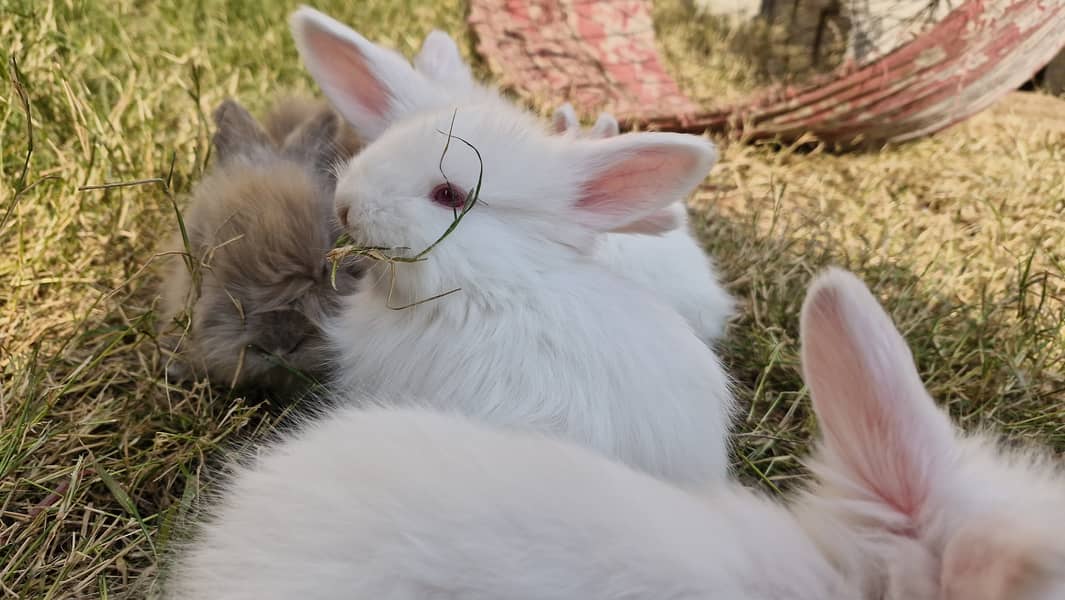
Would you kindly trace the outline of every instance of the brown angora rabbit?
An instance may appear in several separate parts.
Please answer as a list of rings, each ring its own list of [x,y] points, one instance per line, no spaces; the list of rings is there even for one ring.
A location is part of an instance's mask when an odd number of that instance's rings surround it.
[[[362,267],[354,261],[337,269],[334,288],[331,282],[331,266],[325,257],[340,233],[332,218],[336,165],[354,155],[359,143],[327,105],[305,100],[284,100],[260,125],[240,104],[228,99],[215,111],[214,164],[210,173],[197,185],[184,216],[191,253],[192,271],[180,255],[172,257],[174,264],[162,287],[162,313],[168,374],[179,379],[207,376],[212,382],[237,387],[256,387],[277,395],[297,391],[320,376],[329,361],[320,331],[322,320],[340,308],[341,297],[353,292]],[[179,236],[176,246],[184,250]]]

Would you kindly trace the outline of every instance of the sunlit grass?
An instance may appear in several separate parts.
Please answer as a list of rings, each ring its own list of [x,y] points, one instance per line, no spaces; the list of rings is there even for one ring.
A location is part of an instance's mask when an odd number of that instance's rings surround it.
[[[286,16],[296,3],[207,0],[196,2],[0,1],[0,52],[7,81],[0,96],[0,282],[0,596],[28,598],[115,597],[148,581],[220,447],[261,436],[286,412],[205,384],[182,386],[166,380],[158,345],[153,256],[178,227],[174,209],[207,166],[210,130],[205,115],[230,95],[259,113],[283,92],[312,90],[287,33]],[[693,202],[697,227],[744,305],[723,349],[747,409],[737,429],[736,467],[746,475],[785,488],[791,481],[812,427],[797,369],[797,313],[803,287],[822,264],[839,263],[862,275],[897,318],[934,393],[967,427],[988,424],[1065,449],[1065,377],[1062,321],[1065,316],[1065,128],[1053,123],[1058,110],[987,116],[933,139],[877,153],[837,156],[776,148],[731,146]],[[329,2],[315,5],[410,56],[433,26],[456,34],[469,57],[461,2]],[[739,89],[758,80],[727,71],[735,56],[708,65],[688,40],[668,40],[673,68]],[[11,59],[16,59],[26,101],[15,91]],[[148,184],[78,191],[80,187],[140,181]]]

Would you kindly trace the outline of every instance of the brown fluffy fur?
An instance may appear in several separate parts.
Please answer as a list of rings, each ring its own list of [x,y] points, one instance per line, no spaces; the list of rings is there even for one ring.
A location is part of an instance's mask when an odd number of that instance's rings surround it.
[[[161,289],[165,347],[174,353],[168,360],[168,373],[181,378],[206,375],[213,383],[264,388],[275,394],[291,392],[323,374],[329,358],[321,338],[321,322],[339,309],[341,297],[354,291],[361,269],[355,263],[338,270],[333,290],[326,254],[340,235],[332,216],[336,164],[353,156],[359,145],[326,104],[292,98],[277,105],[261,126],[236,102],[226,101],[213,113],[217,131],[213,140],[217,155],[211,171],[196,187],[184,217],[190,243],[192,270],[176,256]],[[184,252],[180,236],[175,245]]]

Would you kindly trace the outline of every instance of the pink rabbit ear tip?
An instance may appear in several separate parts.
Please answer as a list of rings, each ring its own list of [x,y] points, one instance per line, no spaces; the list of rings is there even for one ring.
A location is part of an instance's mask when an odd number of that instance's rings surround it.
[[[440,44],[445,44],[449,46],[455,45],[455,41],[449,34],[442,30],[438,29],[433,29],[427,35],[423,43],[423,47]]]
[[[306,5],[300,5],[289,17],[290,28],[296,36],[298,42],[301,34],[306,34],[308,29],[318,29],[336,35],[349,29],[346,25],[326,14],[316,9]]]
[[[557,108],[554,113],[555,116],[576,117],[575,109],[571,103],[567,102]]]
[[[830,266],[825,268],[817,274],[811,284],[811,293],[824,288],[834,288],[851,287],[857,284],[864,287],[864,283],[854,274],[842,268],[834,266]]]
[[[720,153],[717,145],[708,139],[706,140],[710,157],[711,167],[719,161],[720,157]]]
[[[552,124],[556,133],[564,133],[574,129],[580,125],[574,108],[571,104],[567,102],[556,108],[552,116]]]
[[[853,274],[839,267],[831,266],[824,269],[817,274],[808,286],[802,312],[804,316],[816,306],[822,306],[828,302],[838,302],[840,296],[857,287],[864,288],[864,283]]]
[[[687,136],[692,138],[691,146],[695,151],[694,153],[699,164],[704,178],[719,161],[719,152],[717,146],[712,141],[705,137]]]
[[[299,27],[303,27],[309,20],[325,16],[318,11],[306,5],[301,5],[291,13],[289,19],[290,25],[294,28]]]
[[[840,267],[830,266],[821,271],[810,284],[807,294],[807,302],[816,301],[829,295],[844,295],[849,297],[853,300],[875,300],[865,283],[856,275]]]
[[[854,328],[866,331],[863,335],[880,337],[884,339],[897,339],[897,345],[904,349],[906,345],[888,313],[864,281],[854,274],[840,267],[829,267],[820,272],[809,285],[802,307],[800,322],[800,338],[812,340],[827,323],[847,324],[847,329]]]

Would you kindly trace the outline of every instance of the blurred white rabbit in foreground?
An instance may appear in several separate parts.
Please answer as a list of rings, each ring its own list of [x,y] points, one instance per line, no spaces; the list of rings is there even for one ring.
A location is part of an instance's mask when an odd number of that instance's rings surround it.
[[[507,432],[456,417],[415,410],[347,409],[309,425],[236,471],[198,538],[186,547],[170,573],[167,598],[242,600],[368,598],[379,600],[459,598],[470,600],[659,600],[664,599],[829,600],[1051,600],[1065,597],[1065,480],[1060,470],[1034,453],[1006,452],[986,438],[960,436],[924,390],[906,343],[861,281],[835,269],[820,276],[808,291],[801,322],[803,372],[823,434],[811,464],[817,481],[788,508],[732,483],[699,495],[681,490],[570,444],[529,434]]]
[[[702,181],[717,157],[713,145],[703,137],[647,132],[594,140],[552,134],[538,118],[488,92],[457,96],[414,69],[401,55],[371,43],[339,22],[305,7],[293,15],[293,31],[302,59],[331,102],[363,140],[373,140],[340,173],[335,194],[338,217],[356,244],[405,252],[408,258],[431,246],[423,261],[396,266],[393,278],[384,263],[372,269],[341,315],[325,328],[338,356],[338,384],[377,396],[426,398],[434,408],[454,411],[495,424],[558,434],[663,478],[692,484],[724,479],[727,469],[727,432],[732,398],[719,360],[678,313],[656,295],[604,266],[592,256],[602,232],[629,229],[656,233],[676,228],[676,221],[661,218]],[[436,243],[476,191],[479,199],[447,237]],[[458,289],[460,293],[433,300],[436,295]]]

